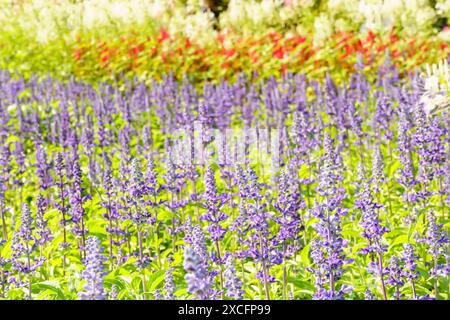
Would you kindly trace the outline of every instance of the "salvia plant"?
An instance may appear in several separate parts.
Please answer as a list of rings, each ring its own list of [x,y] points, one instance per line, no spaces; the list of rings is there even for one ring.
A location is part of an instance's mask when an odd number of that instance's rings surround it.
[[[430,108],[424,96],[429,94],[431,80],[416,73],[400,74],[387,54],[385,61],[376,71],[373,82],[365,74],[367,61],[360,55],[348,81],[338,81],[329,73],[323,81],[292,73],[261,79],[256,75],[242,74],[233,82],[218,79],[214,82],[191,83],[187,73],[180,82],[170,75],[144,82],[136,78],[114,83],[99,82],[93,85],[78,80],[14,76],[2,70],[0,77],[0,299],[240,299],[390,299],[394,300],[449,299],[450,115],[446,108]]]

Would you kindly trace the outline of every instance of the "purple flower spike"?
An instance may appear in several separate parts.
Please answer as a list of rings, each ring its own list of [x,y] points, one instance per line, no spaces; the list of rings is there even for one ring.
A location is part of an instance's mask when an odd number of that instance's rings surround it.
[[[108,294],[105,291],[103,285],[103,278],[105,274],[103,264],[106,258],[102,256],[102,250],[99,239],[92,236],[87,239],[86,252],[87,252],[86,257],[84,261],[85,268],[82,272],[81,276],[84,281],[83,289],[84,291],[78,293],[79,300],[105,300],[108,298]]]

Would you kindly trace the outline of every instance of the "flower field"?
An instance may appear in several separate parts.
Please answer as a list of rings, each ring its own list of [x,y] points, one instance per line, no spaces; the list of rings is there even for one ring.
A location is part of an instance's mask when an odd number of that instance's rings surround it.
[[[417,12],[432,12],[428,24],[411,24],[415,11],[392,17],[393,25],[363,31],[356,14],[337,7],[338,0],[307,7],[302,1],[258,1],[229,1],[216,23],[209,8],[196,11],[194,2],[174,4],[178,19],[154,4],[149,16],[141,17],[130,9],[126,17],[114,16],[118,10],[105,5],[111,20],[87,18],[76,23],[62,4],[56,3],[46,9],[59,27],[57,35],[33,39],[26,31],[42,21],[31,14],[40,1],[23,1],[16,7],[18,17],[2,13],[12,23],[0,33],[0,149],[0,299],[13,300],[313,300],[449,300],[450,152],[450,45],[438,23],[445,17],[445,2],[438,1],[434,9],[418,0]],[[325,13],[332,22],[324,42],[318,28]],[[258,18],[235,13],[246,6],[258,8]],[[273,9],[273,16],[266,17],[265,5]],[[136,7],[140,1],[122,1]],[[416,35],[408,36],[408,23]]]

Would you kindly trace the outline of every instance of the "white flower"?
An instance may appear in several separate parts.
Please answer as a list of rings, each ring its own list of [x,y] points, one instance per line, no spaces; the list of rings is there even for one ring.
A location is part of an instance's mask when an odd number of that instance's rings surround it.
[[[422,76],[424,79],[424,91],[419,102],[423,103],[425,112],[429,115],[441,112],[448,109],[450,106],[450,71],[447,60],[444,59],[437,64],[430,65],[426,65],[426,72]]]

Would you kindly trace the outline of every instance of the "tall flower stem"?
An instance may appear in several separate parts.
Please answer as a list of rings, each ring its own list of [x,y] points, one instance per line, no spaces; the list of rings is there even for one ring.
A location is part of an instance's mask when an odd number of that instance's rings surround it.
[[[30,254],[29,245],[27,241],[26,245],[27,257],[27,265],[29,274],[28,275],[28,299],[31,300],[32,298],[32,280],[31,267]]]
[[[393,216],[392,202],[391,197],[390,185],[389,180],[386,185],[387,185],[387,189],[388,191],[387,196],[389,211],[389,216]],[[389,152],[390,162],[391,164],[394,163],[393,160],[393,153],[391,144],[389,144]],[[388,217],[387,221],[388,219],[388,223],[389,222],[389,218]]]
[[[159,230],[157,220],[155,223],[154,235],[155,235],[156,248],[157,262],[158,266],[161,266],[161,255],[159,241]]]
[[[219,242],[220,241],[216,240],[215,243],[217,254],[217,256],[220,262],[219,268],[220,284],[221,289],[222,293],[222,300],[224,297],[224,288],[223,271],[221,265],[221,256]]]
[[[111,264],[111,268],[115,267],[114,266],[113,253],[113,226],[111,208],[111,198],[109,194],[108,197],[108,221],[110,230],[108,238],[109,246],[109,252]]]
[[[176,246],[175,229],[175,210],[173,209],[174,207],[174,193],[175,192],[171,191],[171,199],[172,217],[171,221],[172,227],[172,234],[173,232],[171,239],[172,237],[172,250],[174,254],[176,251]]]
[[[2,288],[1,297],[4,298],[5,296],[5,276],[3,268],[3,266],[0,274],[1,276]]]
[[[147,288],[146,277],[145,268],[143,268],[142,271],[143,287],[143,299],[146,300],[147,300]]]
[[[434,257],[433,261],[434,279],[434,288],[436,301],[438,298],[439,293],[438,290],[438,284],[437,267],[438,263],[437,261],[437,257]]]
[[[241,278],[244,282],[245,276],[244,259],[241,259]],[[243,244],[244,242],[241,236],[240,238],[240,242],[239,240],[240,246],[240,251],[243,252]]]
[[[265,258],[263,256],[262,263],[263,273],[263,277],[265,293],[266,300],[270,300],[270,295],[268,279],[268,274],[266,262]],[[259,232],[260,246],[260,247],[262,251],[264,247],[263,242],[263,238],[261,232]],[[264,255],[263,251],[262,254],[263,255]]]
[[[156,248],[157,262],[158,266],[161,266],[161,256],[159,240],[159,229],[158,216],[158,212],[155,208],[154,212],[155,216],[154,229],[154,233],[156,244]],[[153,196],[153,203],[156,204],[157,198],[155,194]]]
[[[311,187],[312,169],[310,153],[309,152],[307,156],[308,168],[308,175],[307,194],[307,201],[309,211],[312,207],[311,198]],[[306,240],[306,235],[305,237],[305,242]]]
[[[414,300],[415,299],[417,299],[417,295],[415,285],[414,280],[411,280],[411,286]]]
[[[81,240],[82,244],[82,253],[84,259],[86,256],[86,236],[85,225],[84,218],[83,215],[81,219],[82,231],[82,236]]]
[[[144,259],[143,251],[143,247],[142,232],[138,226],[137,235],[138,233],[138,241],[139,253],[140,261],[142,262]],[[142,270],[143,288],[144,293],[143,294],[144,300],[148,299],[147,298],[147,287],[146,282],[145,267],[143,267]]]
[[[445,207],[444,198],[444,194],[443,189],[444,191],[442,178],[441,176],[438,180],[439,189],[440,199],[441,211],[442,217],[444,220],[445,216]]]
[[[1,216],[2,220],[2,226],[3,238],[6,242],[7,238],[7,232],[6,219],[4,209],[3,203],[0,207]]]
[[[379,272],[381,283],[381,288],[384,300],[388,300],[387,296],[386,289],[384,281],[383,272],[383,266],[382,255],[379,251],[378,256],[378,264]]]
[[[330,265],[329,275],[330,289],[330,291],[333,297],[334,296],[335,290],[335,281],[334,272]],[[331,244],[332,243],[336,240],[331,236],[333,235],[332,231],[332,227],[330,221],[330,214],[329,210],[325,210],[327,211],[327,220],[328,236],[328,240]],[[329,201],[328,196],[326,198],[327,200],[327,204]]]
[[[65,197],[63,187],[63,183],[62,176],[60,176],[59,179],[59,190],[61,197],[61,204],[62,204],[61,208],[63,219],[63,237],[64,251],[65,251],[65,246],[67,242],[66,225],[65,206]],[[66,267],[66,256],[64,252],[62,257],[63,271],[63,275],[65,275]]]
[[[287,267],[285,261],[283,260],[284,261],[283,264],[283,300],[287,300]],[[284,241],[283,242],[283,257],[287,256],[286,255],[286,245]]]

